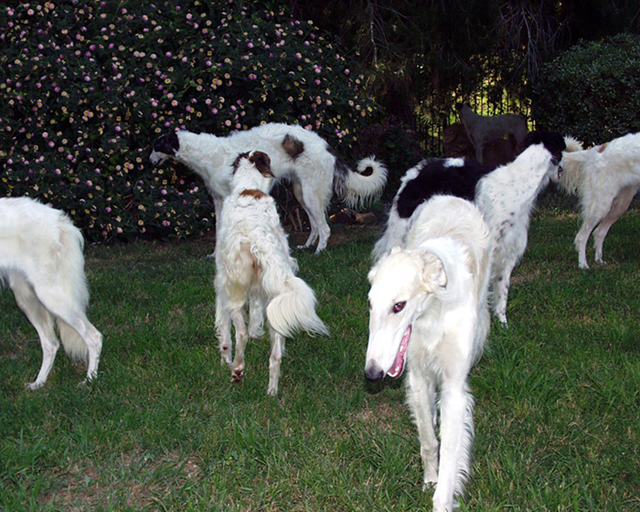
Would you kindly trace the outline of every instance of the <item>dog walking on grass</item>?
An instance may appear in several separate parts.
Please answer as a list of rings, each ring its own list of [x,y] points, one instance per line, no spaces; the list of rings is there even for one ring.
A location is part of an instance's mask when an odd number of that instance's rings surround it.
[[[36,380],[28,385],[28,389],[36,389],[44,385],[51,370],[60,344],[55,331],[56,324],[63,347],[70,357],[88,364],[87,381],[96,377],[102,345],[102,335],[89,321],[86,316],[89,294],[84,269],[83,245],[84,241],[81,233],[63,212],[44,205],[32,199],[25,198],[0,198],[0,280],[7,284],[13,292],[17,304],[37,331],[43,352],[43,361]]]
[[[470,470],[470,456],[473,434],[473,398],[468,385],[468,374],[482,352],[489,330],[488,291],[492,250],[490,233],[481,213],[471,202],[451,196],[436,196],[416,209],[415,218],[404,247],[395,247],[374,266],[368,275],[371,285],[369,296],[370,311],[369,336],[364,375],[374,382],[387,376],[394,378],[399,377],[407,366],[407,400],[418,430],[424,470],[424,487],[435,485],[433,512],[452,512],[454,504],[454,497],[461,494],[465,480]],[[436,426],[438,415],[440,426],[440,447],[436,434]]]

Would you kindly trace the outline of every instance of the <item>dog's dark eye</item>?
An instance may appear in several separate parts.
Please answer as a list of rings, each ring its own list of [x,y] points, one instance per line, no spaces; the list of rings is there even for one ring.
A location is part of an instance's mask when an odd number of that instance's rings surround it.
[[[404,302],[399,302],[393,305],[393,312],[396,313],[397,313],[401,312],[404,308],[406,304],[406,301],[402,301]]]

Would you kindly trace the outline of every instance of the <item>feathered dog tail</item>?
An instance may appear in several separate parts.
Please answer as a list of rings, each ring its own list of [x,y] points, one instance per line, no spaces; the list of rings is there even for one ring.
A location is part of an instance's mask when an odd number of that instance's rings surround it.
[[[288,290],[276,296],[267,306],[266,313],[269,324],[278,332],[286,337],[290,337],[294,331],[301,329],[311,335],[316,334],[329,335],[327,327],[317,315],[315,310],[316,304],[316,298],[312,289],[300,278],[293,276],[286,281],[284,285]]]
[[[387,168],[373,157],[364,158],[358,162],[356,171],[349,168],[343,161],[336,157],[334,173],[335,178],[334,183],[334,188],[337,195],[344,201],[347,206],[354,208],[358,208],[370,203],[380,196],[386,183],[387,177]]]
[[[289,337],[297,330],[301,329],[310,334],[328,334],[328,330],[315,311],[316,299],[313,290],[301,279],[294,275],[297,265],[294,259],[289,256],[287,247],[283,247],[281,251],[266,250],[262,246],[269,243],[269,236],[265,236],[252,246],[252,252],[258,261],[258,265],[261,270],[260,275],[261,284],[267,298],[271,298],[266,308],[266,315],[270,326],[285,337]],[[276,245],[273,240],[270,245]]]
[[[74,226],[66,215],[61,215],[59,227],[60,252],[58,256],[63,264],[60,273],[64,275],[61,280],[69,289],[65,292],[74,298],[73,302],[84,315],[89,299],[89,293],[84,271],[84,259],[83,252],[84,240],[80,231]],[[89,359],[89,350],[84,340],[77,330],[58,317],[56,319],[60,336],[65,352],[73,359],[87,363]]]

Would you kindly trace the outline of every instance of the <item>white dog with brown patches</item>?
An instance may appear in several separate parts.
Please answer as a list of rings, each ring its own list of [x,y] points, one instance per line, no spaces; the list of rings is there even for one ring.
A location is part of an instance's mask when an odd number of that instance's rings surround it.
[[[231,192],[232,164],[238,154],[257,149],[267,154],[271,161],[270,167],[276,181],[291,179],[295,197],[308,215],[311,231],[304,247],[310,247],[317,242],[316,252],[325,249],[330,235],[330,228],[326,220],[326,211],[334,192],[349,206],[357,206],[374,199],[381,194],[386,182],[386,168],[371,156],[358,162],[356,172],[349,168],[319,135],[300,126],[275,123],[270,123],[223,137],[205,133],[194,133],[183,130],[161,136],[154,143],[150,159],[153,164],[158,164],[169,158],[181,162],[203,178],[212,197],[218,215],[224,199]]]
[[[328,330],[315,311],[316,299],[313,290],[295,274],[298,268],[296,260],[291,257],[286,235],[281,225],[273,198],[268,194],[274,183],[268,155],[258,151],[240,155],[235,161],[230,193],[224,201],[220,213],[219,229],[216,246],[216,326],[219,339],[222,362],[231,365],[233,381],[241,381],[245,368],[245,349],[249,337],[259,337],[265,306],[271,341],[270,370],[268,394],[275,396],[278,391],[281,361],[285,347],[285,337],[289,337],[299,328],[310,334],[328,334]],[[235,328],[236,352],[232,363],[231,322]],[[244,310],[250,304],[249,331],[246,326]]]
[[[55,332],[56,323],[65,350],[70,357],[88,363],[87,381],[96,377],[102,345],[102,334],[87,320],[86,311],[89,295],[84,269],[83,245],[84,241],[81,233],[64,213],[29,198],[0,198],[0,283],[5,282],[13,291],[17,304],[37,331],[43,354],[42,364],[36,380],[28,385],[29,389],[36,389],[44,385],[53,366],[55,357],[60,344]]]
[[[468,374],[482,352],[489,331],[490,317],[487,303],[491,261],[491,236],[480,212],[471,202],[450,196],[437,196],[419,206],[405,248],[395,248],[372,268],[369,275],[371,286],[369,297],[370,310],[369,339],[366,356],[365,375],[370,380],[399,377],[407,365],[407,399],[417,426],[424,469],[424,487],[435,484],[432,509],[436,512],[452,512],[455,496],[462,493],[464,482],[470,470],[470,452],[473,435],[473,400],[468,383]],[[438,410],[440,414],[440,449],[435,429]]]

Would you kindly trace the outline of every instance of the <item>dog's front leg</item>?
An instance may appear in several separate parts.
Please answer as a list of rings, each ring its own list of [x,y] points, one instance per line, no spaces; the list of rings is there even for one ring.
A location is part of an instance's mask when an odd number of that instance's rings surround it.
[[[55,334],[54,325],[54,318],[40,301],[32,287],[25,279],[16,273],[10,273],[8,277],[8,283],[14,294],[17,306],[23,311],[27,318],[37,331],[39,338],[43,355],[42,365],[35,381],[27,385],[29,389],[34,390],[39,388],[44,385],[53,366],[55,357],[60,344]]]
[[[469,464],[470,452],[473,436],[473,399],[468,389],[466,382],[445,382],[442,387],[440,408],[441,414],[440,432],[441,436],[440,461],[437,486],[433,498],[434,512],[452,512],[454,504],[454,496],[462,493],[465,478],[469,471]]]
[[[435,381],[431,375],[425,376],[422,372],[422,368],[413,371],[410,366],[408,374],[407,401],[412,413],[419,434],[420,448],[424,471],[424,489],[438,482],[438,442],[435,431],[436,416],[435,401],[436,394]]]
[[[587,262],[586,251],[588,240],[593,230],[602,217],[593,218],[585,219],[575,238],[574,242],[579,258],[579,269],[588,269],[589,267]]]
[[[281,362],[284,353],[285,345],[285,337],[270,327],[271,345],[271,349],[269,369],[269,382],[267,394],[271,396],[276,396],[278,392],[279,378],[280,378]]]

